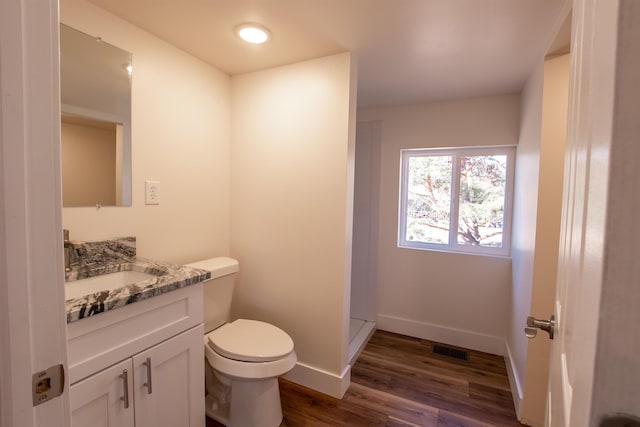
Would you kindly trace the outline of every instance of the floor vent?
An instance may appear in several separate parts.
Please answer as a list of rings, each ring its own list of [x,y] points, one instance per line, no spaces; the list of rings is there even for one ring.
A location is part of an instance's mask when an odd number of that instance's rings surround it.
[[[469,359],[469,355],[467,351],[460,350],[436,344],[437,345],[433,345],[433,353],[457,359],[466,361]]]

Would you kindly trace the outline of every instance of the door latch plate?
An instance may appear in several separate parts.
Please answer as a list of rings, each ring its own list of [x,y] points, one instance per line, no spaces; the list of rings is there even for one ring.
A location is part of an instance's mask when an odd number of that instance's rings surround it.
[[[61,364],[50,367],[43,371],[37,372],[32,375],[33,407],[37,406],[45,402],[62,394],[64,387],[65,376],[64,373],[64,366]]]

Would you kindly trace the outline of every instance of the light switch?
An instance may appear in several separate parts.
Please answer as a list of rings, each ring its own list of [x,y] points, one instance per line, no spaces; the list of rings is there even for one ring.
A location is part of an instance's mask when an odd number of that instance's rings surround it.
[[[159,181],[154,181],[147,180],[145,183],[145,205],[159,205],[159,185],[160,185]]]

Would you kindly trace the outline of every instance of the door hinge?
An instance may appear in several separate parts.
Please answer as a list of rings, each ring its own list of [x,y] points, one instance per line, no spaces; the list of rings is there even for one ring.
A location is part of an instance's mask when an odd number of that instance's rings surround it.
[[[63,364],[57,364],[43,371],[37,372],[32,375],[32,381],[33,403],[34,407],[43,403],[62,394],[64,389],[64,383],[65,379],[64,368]]]

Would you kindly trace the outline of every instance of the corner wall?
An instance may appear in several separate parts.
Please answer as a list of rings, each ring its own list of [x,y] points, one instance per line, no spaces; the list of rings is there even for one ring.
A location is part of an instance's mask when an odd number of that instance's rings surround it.
[[[512,234],[512,284],[508,294],[510,298],[507,337],[505,345],[505,359],[511,383],[516,411],[518,411],[523,397],[524,377],[526,366],[527,339],[522,331],[530,311],[532,287],[535,244],[539,170],[540,166],[540,147],[543,77],[544,73],[542,61],[530,74],[522,93],[520,134],[517,151]]]
[[[106,41],[132,53],[134,71],[132,79],[132,207],[63,208],[63,226],[70,230],[72,240],[91,240],[133,235],[137,237],[138,255],[178,263],[185,263],[214,256],[228,255],[230,243],[230,78],[226,74],[119,18],[84,0],[61,0],[61,22]],[[160,205],[147,207],[144,202],[144,180],[160,181]]]
[[[398,107],[358,110],[358,121],[380,120],[382,124],[382,149],[380,194],[378,292],[378,312],[377,327],[384,330],[433,340],[496,354],[503,354],[508,312],[508,298],[511,279],[511,259],[504,257],[493,257],[397,248],[399,170],[401,149],[410,148],[498,145],[515,145],[518,141],[520,102],[519,95],[506,95]]]
[[[349,385],[350,371],[347,363],[353,195],[353,170],[355,139],[355,70],[350,54],[346,53],[232,77],[232,181],[231,218],[232,240],[231,255],[240,261],[240,269],[231,317],[255,318],[269,322],[285,330],[294,340],[298,363],[287,378],[339,398]]]

